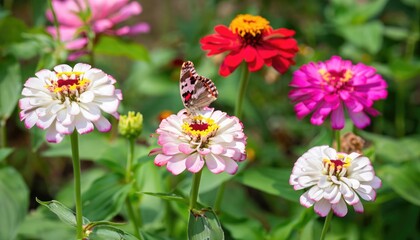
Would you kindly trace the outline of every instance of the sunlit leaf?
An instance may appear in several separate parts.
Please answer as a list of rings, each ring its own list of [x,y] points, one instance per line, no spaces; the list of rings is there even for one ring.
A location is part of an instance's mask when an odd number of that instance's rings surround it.
[[[19,63],[14,59],[10,57],[0,59],[0,119],[8,119],[11,114],[15,108],[18,100],[20,96],[20,92],[22,87]]]
[[[171,193],[162,193],[144,192],[140,192],[140,194],[143,194],[153,196],[166,200],[173,200],[183,202],[188,202],[188,199],[185,198],[179,195],[178,195]]]
[[[17,171],[10,167],[0,169],[0,217],[0,239],[14,239],[16,236],[18,228],[24,219],[26,215],[29,203],[29,192],[27,187],[25,183]]]
[[[340,28],[339,31],[344,38],[349,42],[360,48],[367,50],[371,54],[375,54],[381,49],[383,40],[383,34],[384,28],[383,24],[379,21],[373,21],[368,23],[357,25],[350,25]]]
[[[248,169],[236,178],[234,179],[247,186],[257,189],[261,191],[281,197],[291,201],[297,202],[299,199],[300,193],[293,190],[293,187],[289,184],[289,180],[292,169],[278,169],[265,167],[263,168],[256,168]]]
[[[7,158],[13,151],[15,149],[9,148],[1,148],[0,151],[0,162],[1,162]]]
[[[389,165],[381,168],[380,175],[384,182],[388,183],[401,197],[414,204],[420,207],[420,177],[419,179],[420,171],[420,165],[414,162],[410,162],[402,166],[396,167]]]
[[[139,240],[136,237],[114,226],[110,225],[100,225],[96,227],[95,227],[89,235],[89,240]]]
[[[42,205],[46,207],[60,218],[60,220],[67,224],[75,227],[77,225],[76,222],[76,216],[74,212],[70,209],[65,206],[61,203],[55,200],[47,201],[42,201],[38,199],[36,199],[37,202]],[[87,218],[83,217],[83,224],[86,224],[90,222]]]
[[[190,211],[189,221],[188,226],[188,239],[191,240],[215,239],[222,240],[224,239],[224,234],[219,221],[216,214],[210,209],[205,209],[198,211],[194,210]]]
[[[137,43],[124,41],[119,38],[117,38],[106,36],[101,36],[101,37],[98,43],[95,47],[94,52],[104,54],[115,56],[122,56],[127,57],[133,60],[149,61],[149,57],[148,52],[145,47]]]
[[[110,219],[118,213],[121,209],[127,196],[127,195],[131,188],[131,184],[125,184],[121,176],[114,174],[108,174],[94,181],[89,189],[85,191],[82,195],[83,205],[83,214],[87,217],[92,220],[103,220]]]

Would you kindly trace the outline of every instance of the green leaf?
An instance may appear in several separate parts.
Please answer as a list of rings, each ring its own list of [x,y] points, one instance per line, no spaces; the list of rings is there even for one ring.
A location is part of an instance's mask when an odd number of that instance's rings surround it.
[[[18,100],[20,96],[20,92],[22,87],[19,63],[14,59],[10,57],[0,59],[0,119],[8,119],[15,108]]]
[[[349,42],[360,48],[367,50],[371,54],[375,54],[381,49],[383,40],[383,36],[384,28],[383,24],[379,21],[374,21],[360,25],[339,26],[339,33]]]
[[[77,223],[76,222],[76,217],[74,212],[70,209],[65,206],[61,203],[55,200],[47,201],[42,201],[37,198],[36,197],[36,201],[40,204],[48,208],[48,209],[59,217],[61,221],[65,223],[74,227],[76,227]],[[87,224],[90,222],[87,218],[83,217],[83,225]]]
[[[95,227],[92,232],[92,233],[89,234],[89,240],[139,240],[136,237],[118,228],[111,225],[102,225]]]
[[[214,211],[209,208],[205,209],[199,211],[195,210],[190,211],[189,221],[188,226],[188,240],[209,240],[213,239],[224,240],[224,234],[219,221]]]
[[[87,217],[92,220],[103,220],[110,219],[119,213],[129,192],[131,188],[131,184],[125,184],[123,180],[119,175],[113,174],[108,174],[93,182],[89,189],[82,194],[83,206],[83,214]]]
[[[410,162],[402,166],[397,167],[391,166],[387,166],[383,167],[379,173],[384,182],[391,186],[392,189],[396,192],[403,198],[412,203],[420,207],[420,178],[418,177],[420,174],[420,165],[415,162]]]
[[[23,21],[19,19],[9,16],[6,17],[1,19],[0,22],[0,32],[3,34],[0,34],[0,46],[8,44],[15,42],[20,41],[22,38],[21,34],[26,30],[26,27]]]
[[[110,37],[108,36],[101,36],[101,37],[97,45],[95,46],[94,51],[97,53],[105,54],[115,56],[122,56],[127,57],[133,60],[148,61],[150,60],[148,53],[145,47],[137,43],[124,41],[119,38]]]
[[[420,62],[408,62],[405,60],[397,58],[392,61],[389,65],[391,71],[394,78],[398,81],[404,81],[412,78],[420,74]]]
[[[384,29],[384,35],[389,38],[400,41],[405,39],[408,37],[409,33],[409,32],[406,28],[398,27],[386,26]]]
[[[298,191],[293,190],[293,187],[289,184],[289,180],[292,169],[278,169],[265,167],[263,168],[258,168],[248,169],[234,179],[247,186],[257,189],[261,191],[281,197],[291,201],[298,202],[300,194]]]
[[[365,22],[379,14],[384,8],[388,0],[373,0],[362,2],[355,0],[349,0],[345,1],[341,0],[333,0],[330,5],[326,9],[326,16],[328,20],[335,23],[340,25],[345,24],[361,24]]]
[[[373,142],[375,149],[375,157],[384,161],[398,163],[417,160],[420,156],[420,148],[417,146],[420,146],[420,137],[418,136],[407,137],[400,139],[397,141],[392,138],[380,135],[364,132],[360,132],[361,136]]]
[[[162,193],[144,192],[139,193],[142,194],[153,196],[166,200],[173,200],[188,203],[188,199],[185,198],[179,195],[177,195],[173,193]]]
[[[15,239],[19,225],[22,223],[26,215],[29,203],[28,201],[29,197],[29,192],[27,187],[25,183],[22,178],[16,170],[10,167],[0,169],[0,194],[1,198],[0,202],[0,239]]]
[[[14,149],[12,148],[1,148],[0,151],[0,163],[4,160],[12,153]]]

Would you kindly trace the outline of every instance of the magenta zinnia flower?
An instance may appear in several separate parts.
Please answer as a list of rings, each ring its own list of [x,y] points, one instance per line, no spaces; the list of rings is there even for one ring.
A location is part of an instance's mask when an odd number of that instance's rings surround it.
[[[331,114],[331,125],[333,129],[342,129],[345,124],[344,108],[346,110],[357,128],[363,128],[369,125],[371,121],[368,115],[375,116],[380,113],[372,107],[376,100],[387,98],[387,84],[373,67],[367,66],[361,63],[354,65],[349,60],[343,60],[338,56],[334,56],[325,62],[311,63],[304,65],[298,70],[294,72],[293,79],[289,86],[296,88],[289,92],[289,97],[292,101],[297,102],[294,109],[299,120],[313,112],[310,122],[315,125],[321,125],[327,117]]]
[[[239,66],[242,61],[246,61],[249,72],[254,72],[259,70],[265,65],[272,67],[282,74],[287,71],[289,67],[295,63],[293,59],[298,50],[297,41],[293,38],[295,31],[286,28],[274,29],[270,26],[268,21],[264,18],[260,16],[255,16],[248,14],[240,14],[231,22],[229,28],[223,25],[219,25],[215,27],[216,33],[206,36],[200,40],[203,50],[208,50],[208,56],[228,52],[219,70],[220,75],[225,76],[229,75]]]
[[[139,23],[133,26],[124,26],[117,29],[116,25],[133,16],[140,14],[142,10],[141,6],[137,1],[123,0],[104,1],[102,0],[52,0],[53,7],[56,13],[59,27],[61,41],[65,43],[66,49],[76,51],[76,52],[69,56],[69,60],[74,60],[85,53],[84,49],[88,43],[85,26],[82,15],[87,15],[89,9],[90,13],[86,20],[89,28],[97,35],[101,34],[122,36],[120,35],[132,35],[140,33],[148,32],[150,28],[147,23]],[[54,26],[47,27],[48,32],[55,37],[57,36],[56,30]],[[54,20],[51,11],[47,11],[47,17],[52,23]],[[87,7],[86,3],[90,4]]]
[[[381,188],[381,181],[376,175],[369,159],[366,157],[354,152],[349,154],[338,152],[334,149],[327,146],[318,146],[312,148],[302,155],[295,163],[290,177],[289,182],[296,190],[306,189],[307,190],[300,198],[300,204],[308,208],[313,206],[316,213],[324,218],[331,210],[338,216],[342,217],[346,215],[348,211],[346,204],[353,206],[356,212],[363,213],[364,209],[360,198],[369,201],[374,201],[376,197],[376,189]]]
[[[246,137],[243,131],[243,127],[238,118],[229,116],[225,113],[220,111],[215,111],[211,108],[206,108],[197,115],[192,116],[187,114],[185,110],[181,110],[177,115],[171,115],[162,121],[156,132],[158,135],[158,144],[163,147],[151,150],[150,155],[157,155],[154,161],[157,166],[161,166],[166,165],[168,171],[177,176],[186,169],[191,172],[196,173],[200,171],[206,163],[209,170],[214,173],[220,173],[224,171],[230,174],[235,174],[238,168],[237,162],[244,161],[246,157],[245,149],[246,143]]]

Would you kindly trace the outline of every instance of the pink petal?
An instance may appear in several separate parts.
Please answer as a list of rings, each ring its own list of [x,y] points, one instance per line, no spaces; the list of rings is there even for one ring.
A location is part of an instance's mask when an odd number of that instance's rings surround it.
[[[197,154],[193,154],[187,157],[186,162],[186,168],[191,172],[196,173],[200,171],[204,165],[204,160],[203,160],[201,155],[196,153]]]
[[[333,129],[339,129],[337,130],[344,128],[345,122],[345,118],[344,113],[343,106],[341,103],[338,108],[332,111],[331,116],[331,125]]]
[[[333,204],[332,207],[333,210],[336,215],[340,217],[344,217],[347,213],[348,211],[345,201],[341,199],[337,204]]]
[[[214,173],[217,174],[224,171],[225,169],[225,162],[220,156],[212,154],[208,154],[207,156],[206,154],[206,164],[209,170]]]
[[[316,202],[314,206],[314,210],[319,216],[324,217],[329,213],[331,209],[331,205],[327,200],[323,199],[319,200],[321,201]]]

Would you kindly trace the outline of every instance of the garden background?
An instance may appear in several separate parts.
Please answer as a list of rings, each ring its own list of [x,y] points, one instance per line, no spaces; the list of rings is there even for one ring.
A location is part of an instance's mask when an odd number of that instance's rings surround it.
[[[319,239],[324,219],[299,204],[299,196],[303,193],[292,189],[289,179],[295,160],[311,147],[331,143],[332,134],[328,121],[319,127],[311,125],[308,118],[298,121],[288,95],[293,72],[302,65],[312,61],[324,61],[334,55],[375,67],[388,84],[388,97],[374,105],[382,114],[372,119],[372,125],[356,132],[366,140],[364,152],[372,161],[377,175],[383,182],[375,202],[363,202],[366,211],[359,215],[352,210],[343,218],[333,217],[327,239],[420,239],[420,189],[420,59],[418,42],[420,38],[420,2],[415,0],[402,0],[260,1],[140,1],[143,10],[141,14],[129,19],[127,23],[148,22],[151,32],[129,37],[101,36],[94,48],[95,66],[114,77],[124,96],[118,112],[140,111],[144,118],[142,136],[135,141],[135,176],[139,194],[133,196],[140,206],[143,223],[142,230],[147,239],[186,239],[189,206],[166,196],[153,196],[145,193],[171,193],[187,197],[191,183],[191,173],[187,172],[175,177],[164,168],[155,166],[149,151],[157,146],[155,138],[149,136],[155,132],[162,117],[183,108],[179,93],[179,74],[182,61],[193,61],[199,74],[212,79],[219,92],[219,98],[211,105],[232,115],[241,71],[236,71],[227,77],[219,76],[218,69],[223,57],[208,57],[200,47],[199,40],[213,31],[213,27],[219,24],[227,25],[238,14],[247,13],[264,16],[274,28],[284,27],[295,30],[299,48],[295,64],[283,76],[269,67],[251,74],[241,119],[248,137],[247,150],[248,157],[236,175],[203,173],[199,198],[201,203],[210,206],[214,203],[219,185],[229,179],[221,207],[220,220],[227,239]],[[74,231],[34,199],[45,201],[55,199],[70,207],[74,205],[73,194],[70,141],[67,137],[60,144],[46,144],[44,131],[34,128],[27,130],[19,118],[18,102],[24,82],[40,69],[50,69],[61,63],[89,62],[87,55],[75,61],[65,61],[65,52],[45,30],[46,26],[53,26],[45,17],[49,2],[42,0],[3,0],[0,12],[0,113],[2,128],[2,145],[0,151],[0,239],[73,239]],[[112,119],[113,129],[105,134],[96,131],[79,137],[82,163],[82,188],[84,215],[90,219],[127,223],[124,201],[130,189],[119,181],[119,175],[124,174],[127,155],[127,142],[118,135],[117,121]],[[118,227],[133,235],[132,225],[126,224]],[[348,121],[343,132],[352,131],[352,123]],[[98,235],[90,239],[106,239]]]

